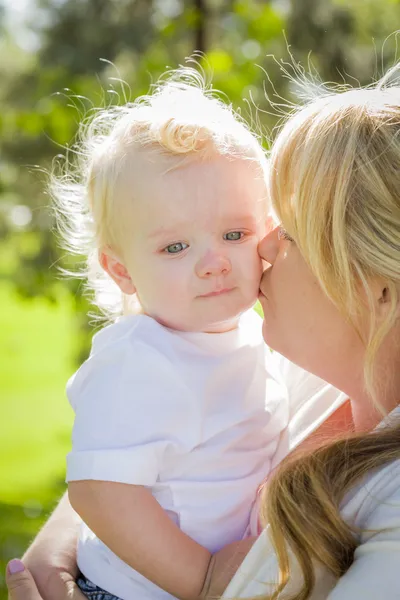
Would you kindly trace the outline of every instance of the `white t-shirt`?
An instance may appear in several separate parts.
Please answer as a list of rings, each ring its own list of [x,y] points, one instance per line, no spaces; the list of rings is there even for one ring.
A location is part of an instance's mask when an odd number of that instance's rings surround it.
[[[368,473],[362,481],[358,482],[349,490],[340,506],[341,514],[345,521],[353,526],[357,537],[357,546],[351,568],[338,580],[326,569],[315,565],[315,589],[308,600],[376,600],[380,598],[387,600],[400,600],[399,568],[400,564],[400,460],[395,460]],[[290,409],[289,425],[281,437],[273,463],[277,464],[288,452],[294,448],[347,399],[344,394],[294,365],[282,357],[275,355],[280,365],[281,371],[289,385]],[[277,558],[271,543],[268,526],[255,543],[223,595],[225,599],[259,597],[272,593],[279,579]],[[289,549],[292,571],[292,576],[286,590],[279,597],[283,600],[299,592],[302,578],[299,566]],[[400,405],[381,423],[380,427],[398,424],[400,417]]]
[[[357,532],[357,547],[354,554],[354,560],[348,571],[338,580],[331,572],[319,565],[315,565],[315,588],[307,600],[400,600],[399,574],[400,556],[400,459],[369,473],[365,479],[351,489],[341,507],[341,514],[346,521],[352,524]],[[268,527],[258,538],[222,597],[227,599],[262,597],[272,593],[279,578],[278,562],[269,537]],[[302,579],[300,568],[294,557],[289,553],[291,562],[292,576],[285,592],[280,594],[279,599],[285,600],[299,592]]]
[[[288,423],[287,393],[272,355],[263,343],[260,318],[253,310],[242,316],[237,330],[220,334],[186,333],[168,329],[146,315],[124,317],[94,336],[91,355],[69,382],[67,392],[76,414],[73,432],[73,448],[67,459],[67,481],[93,479],[146,486],[175,523],[194,540],[213,552],[244,535],[258,487],[270,472],[272,456],[276,453],[280,435]],[[143,577],[112,552],[84,525],[78,548],[78,564],[85,576],[107,591],[122,598],[158,599],[172,597]]]

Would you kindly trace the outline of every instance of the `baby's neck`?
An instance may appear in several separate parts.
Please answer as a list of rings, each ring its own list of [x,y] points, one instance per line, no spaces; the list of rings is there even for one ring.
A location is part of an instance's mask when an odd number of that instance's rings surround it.
[[[239,323],[239,318],[229,322],[218,323],[212,326],[206,328],[203,332],[206,333],[225,333],[229,331],[231,331],[237,328]]]
[[[141,309],[140,314],[144,314],[154,319],[167,328],[172,329],[178,331],[184,331],[198,333],[208,333],[212,334],[217,333],[225,333],[237,329],[239,324],[240,316],[233,319],[216,323],[205,328],[201,330],[192,330],[183,328],[175,327],[168,322],[154,316]]]

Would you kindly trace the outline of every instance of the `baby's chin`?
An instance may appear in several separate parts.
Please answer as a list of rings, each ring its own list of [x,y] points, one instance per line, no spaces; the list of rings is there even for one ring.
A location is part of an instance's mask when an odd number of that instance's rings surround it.
[[[188,306],[186,311],[181,311],[177,314],[147,314],[155,319],[162,325],[173,330],[185,332],[206,332],[213,333],[229,331],[237,327],[240,317],[246,312],[254,307],[258,298],[258,288],[257,293],[251,296],[235,298],[233,293],[228,302],[222,302],[222,298],[215,297],[207,298],[202,298],[193,306],[193,310]]]
[[[210,330],[214,331],[221,328],[227,330],[234,327],[230,326],[233,324],[237,325],[241,316],[253,307],[255,303],[255,301],[251,303],[249,302],[231,307],[227,310],[219,310],[211,311],[207,314],[200,315],[200,317],[197,321],[197,326],[192,328],[202,331]]]

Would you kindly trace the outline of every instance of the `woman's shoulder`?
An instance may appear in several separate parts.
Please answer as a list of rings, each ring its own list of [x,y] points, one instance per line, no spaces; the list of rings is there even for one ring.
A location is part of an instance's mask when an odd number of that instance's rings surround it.
[[[372,535],[372,530],[380,531],[388,527],[397,528],[400,537],[400,456],[399,458],[378,467],[365,475],[363,479],[350,490],[343,500],[341,511],[344,518],[362,530],[361,537]]]
[[[393,587],[391,579],[394,574],[392,562],[397,564],[400,547],[400,458],[369,473],[361,483],[355,485],[346,497],[341,509],[342,516],[349,522],[360,535],[355,555],[357,569],[351,568],[339,582],[339,586],[335,587],[338,581],[329,571],[316,565],[316,585],[311,598],[315,599],[330,598],[341,599],[389,597],[394,598],[393,590],[398,591],[398,583]],[[272,593],[280,577],[276,555],[272,546],[268,527],[260,535],[224,593],[223,598],[246,598]],[[292,572],[289,588],[285,591],[290,595],[297,592],[302,579],[298,565],[289,550]],[[381,589],[389,590],[389,594],[376,595],[374,591],[376,582],[380,582]],[[370,595],[365,595],[368,588]]]

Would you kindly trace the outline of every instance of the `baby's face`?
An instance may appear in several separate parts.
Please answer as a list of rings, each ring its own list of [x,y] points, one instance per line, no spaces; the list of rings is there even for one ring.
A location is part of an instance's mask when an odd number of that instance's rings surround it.
[[[258,243],[265,234],[266,218],[266,186],[258,165],[250,161],[217,157],[205,163],[195,162],[167,173],[154,173],[155,165],[144,167],[147,172],[143,173],[140,197],[134,199],[129,228],[133,233],[126,247],[124,261],[136,289],[139,301],[145,313],[171,328],[187,331],[219,332],[231,329],[237,324],[238,317],[255,303],[258,295],[262,266],[257,250]],[[129,188],[129,176],[125,184],[124,194]]]

